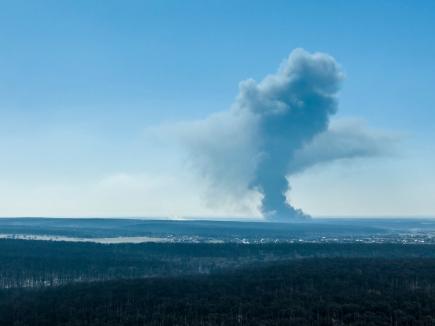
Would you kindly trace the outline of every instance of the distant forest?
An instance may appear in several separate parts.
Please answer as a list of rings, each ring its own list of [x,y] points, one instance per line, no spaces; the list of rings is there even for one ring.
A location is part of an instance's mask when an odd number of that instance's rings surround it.
[[[154,243],[132,244],[105,244],[70,242],[15,240],[4,240],[0,241],[0,288],[56,286],[76,282],[103,281],[117,279],[127,279],[198,274],[208,274],[263,263],[308,258],[343,257],[373,257],[398,258],[435,257],[435,245],[365,244],[325,244],[311,243],[291,244],[287,243],[249,244],[238,244],[230,243],[220,244],[190,243],[164,244]]]
[[[83,283],[37,289],[13,289],[0,291],[0,324],[20,326],[85,325],[246,325],[435,325],[435,259],[335,258],[310,258],[272,264],[204,276],[189,276]]]
[[[104,244],[14,240],[0,240],[0,325],[14,326],[143,325],[329,325],[359,325],[424,326],[435,325],[435,245],[365,244],[198,244]]]

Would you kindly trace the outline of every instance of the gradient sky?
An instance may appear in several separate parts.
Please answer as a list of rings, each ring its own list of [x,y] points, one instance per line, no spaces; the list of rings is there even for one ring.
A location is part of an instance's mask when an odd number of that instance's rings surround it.
[[[242,208],[205,203],[202,195],[204,188],[201,178],[187,167],[181,150],[174,144],[154,135],[159,126],[202,118],[229,107],[237,93],[239,82],[247,78],[259,79],[274,71],[294,47],[329,53],[340,63],[347,76],[340,94],[338,119],[362,119],[368,127],[394,135],[400,140],[392,153],[385,157],[344,161],[318,166],[292,178],[291,203],[316,216],[435,216],[435,40],[435,2],[431,1],[94,1],[0,1],[0,216],[243,216],[255,214]]]

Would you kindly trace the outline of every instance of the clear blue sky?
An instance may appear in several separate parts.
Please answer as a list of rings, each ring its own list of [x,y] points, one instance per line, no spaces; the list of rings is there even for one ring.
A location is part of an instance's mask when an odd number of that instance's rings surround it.
[[[315,215],[435,215],[435,62],[435,2],[431,1],[68,1],[19,1],[0,1],[0,216],[40,215],[59,216],[87,216],[220,215],[233,213],[230,208],[220,209],[205,207],[201,200],[201,185],[191,186],[193,182],[176,150],[164,149],[148,137],[147,129],[158,125],[201,118],[218,111],[226,110],[233,102],[239,81],[251,77],[258,80],[275,69],[291,50],[298,47],[329,53],[342,65],[347,76],[340,94],[339,117],[364,119],[368,126],[401,135],[400,145],[393,157],[317,168],[295,178],[290,196],[294,204]]]

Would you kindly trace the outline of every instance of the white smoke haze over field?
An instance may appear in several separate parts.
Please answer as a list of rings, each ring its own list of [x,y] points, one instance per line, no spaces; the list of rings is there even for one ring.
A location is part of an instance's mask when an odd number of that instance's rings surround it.
[[[319,53],[309,53],[301,49],[295,49],[281,65],[276,73],[267,76],[259,82],[252,79],[242,81],[239,85],[239,93],[230,109],[210,116],[202,120],[181,123],[177,125],[177,134],[188,152],[190,165],[205,178],[208,184],[207,199],[209,203],[228,203],[248,197],[261,196],[261,209],[263,216],[271,220],[288,220],[294,218],[308,218],[306,214],[290,205],[286,198],[285,193],[289,188],[287,176],[300,172],[313,165],[338,159],[381,155],[391,139],[367,131],[362,124],[346,121],[330,126],[330,118],[337,112],[338,106],[337,94],[344,76],[340,67],[330,55]]]

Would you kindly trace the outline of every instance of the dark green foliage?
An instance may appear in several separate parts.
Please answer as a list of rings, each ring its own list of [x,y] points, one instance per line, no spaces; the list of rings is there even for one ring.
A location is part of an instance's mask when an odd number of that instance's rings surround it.
[[[106,245],[91,243],[9,240],[0,240],[0,325],[15,326],[130,325],[344,325],[435,325],[435,245],[282,243],[254,244],[159,244],[155,243]]]
[[[224,244],[180,244],[159,244],[155,243],[106,245],[91,243],[83,243],[15,240],[0,240],[0,288],[23,287],[35,287],[59,285],[75,282],[100,281],[116,279],[126,279],[161,276],[173,276],[191,274],[206,274],[258,263],[317,257],[383,257],[390,258],[413,257],[435,257],[435,245],[366,244],[321,244],[311,243],[293,244],[283,243],[253,244],[247,245],[230,243]]]
[[[262,267],[252,267],[236,271],[204,276],[192,276],[111,281],[73,284],[60,287],[33,289],[13,289],[0,291],[0,325],[45,325],[255,325],[435,325],[435,259],[333,258],[313,258],[279,263],[270,263]]]

